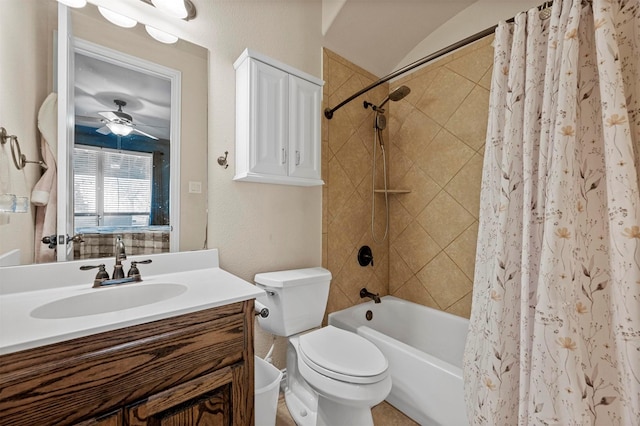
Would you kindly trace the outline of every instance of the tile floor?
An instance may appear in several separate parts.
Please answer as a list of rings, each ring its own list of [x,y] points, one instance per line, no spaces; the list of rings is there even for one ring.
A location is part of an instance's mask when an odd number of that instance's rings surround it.
[[[401,412],[385,401],[382,402],[382,403],[374,407],[372,411],[375,426],[406,426],[419,425]],[[280,393],[278,404],[276,419],[276,426],[296,426],[286,406],[283,394]],[[334,425],[337,426],[343,426],[341,425]]]

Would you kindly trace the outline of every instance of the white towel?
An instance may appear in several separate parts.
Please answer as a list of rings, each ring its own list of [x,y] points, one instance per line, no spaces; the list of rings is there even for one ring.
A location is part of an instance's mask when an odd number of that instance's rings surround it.
[[[36,207],[35,239],[34,243],[35,259],[36,263],[50,262],[55,260],[55,251],[51,249],[47,245],[42,243],[41,239],[45,236],[57,234],[57,163],[56,159],[57,149],[57,93],[52,93],[47,96],[38,113],[38,125],[41,135],[41,155],[48,168],[33,188],[31,196],[31,201]]]

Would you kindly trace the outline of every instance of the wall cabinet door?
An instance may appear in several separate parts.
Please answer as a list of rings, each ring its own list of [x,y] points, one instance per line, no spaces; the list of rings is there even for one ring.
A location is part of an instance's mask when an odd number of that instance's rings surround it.
[[[290,155],[289,162],[289,176],[313,179],[321,179],[321,142],[320,123],[321,87],[306,80],[290,75],[289,80],[289,148]]]
[[[236,173],[233,180],[305,186],[322,185],[321,174],[321,93],[323,81],[258,53],[246,49],[234,65],[236,69]]]
[[[250,128],[249,147],[250,157],[250,172],[287,176],[288,132],[287,124],[288,108],[288,74],[278,69],[258,61],[251,61],[251,83],[252,93],[250,119],[248,124]]]

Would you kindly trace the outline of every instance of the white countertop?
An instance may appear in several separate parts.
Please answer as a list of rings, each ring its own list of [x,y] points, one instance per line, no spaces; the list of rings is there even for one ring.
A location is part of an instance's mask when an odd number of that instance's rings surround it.
[[[219,268],[217,249],[194,252],[143,256],[130,256],[132,260],[154,259],[152,264],[139,266],[144,281],[101,288],[91,288],[95,271],[78,271],[79,265],[105,262],[109,272],[113,265],[111,259],[66,262],[53,264],[0,268],[0,355],[103,332],[189,313],[255,298],[265,293],[261,289]],[[145,305],[109,312],[58,319],[41,319],[30,315],[36,308],[60,299],[98,292],[116,292],[121,288],[135,286],[152,286],[161,283],[174,283],[184,285],[187,290],[174,297]],[[124,261],[126,269],[129,262]]]

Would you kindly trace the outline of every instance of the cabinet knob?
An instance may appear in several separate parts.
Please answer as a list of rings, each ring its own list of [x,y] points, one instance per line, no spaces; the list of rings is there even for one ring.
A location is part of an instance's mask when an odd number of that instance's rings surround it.
[[[300,165],[300,151],[296,151],[296,166]]]
[[[282,164],[286,164],[287,162],[287,153],[286,148],[282,148]]]

